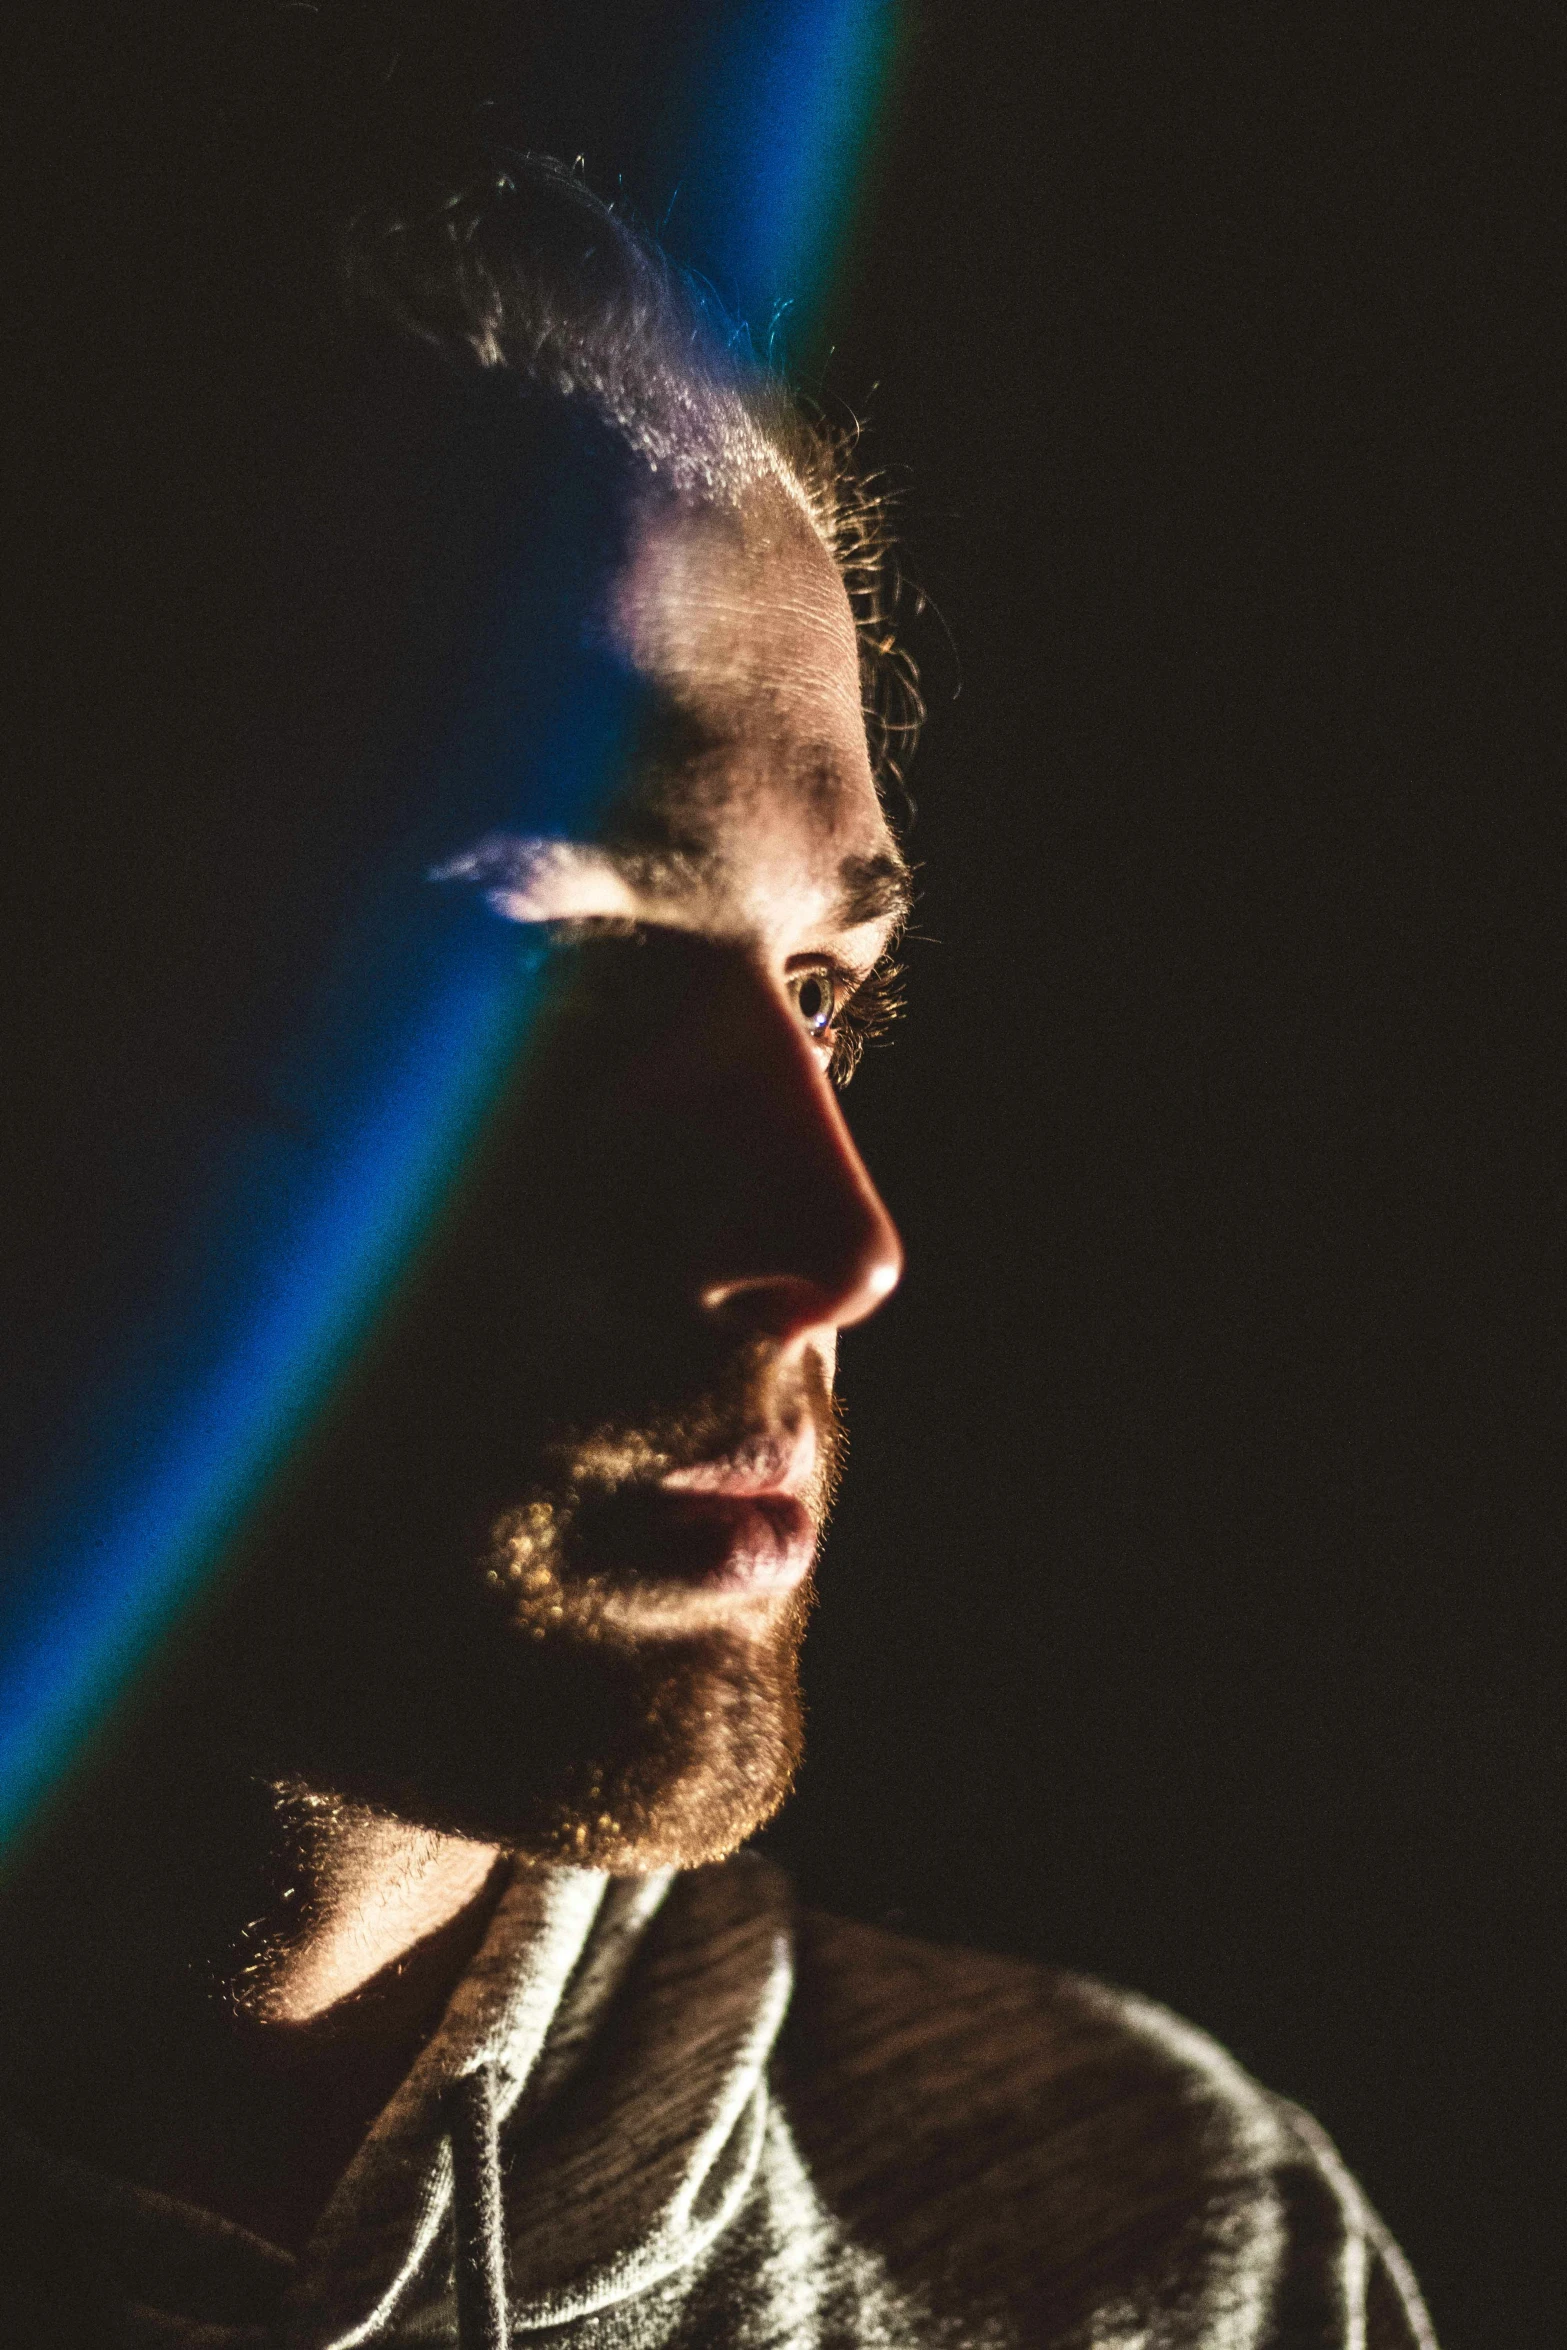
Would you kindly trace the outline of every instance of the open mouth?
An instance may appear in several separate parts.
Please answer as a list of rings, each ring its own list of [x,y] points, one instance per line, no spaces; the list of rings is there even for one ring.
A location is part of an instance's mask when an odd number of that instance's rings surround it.
[[[560,1449],[552,1482],[498,1523],[484,1575],[520,1625],[542,1639],[557,1625],[645,1628],[655,1619],[688,1625],[694,1606],[704,1622],[744,1624],[757,1611],[768,1617],[809,1579],[832,1487],[832,1431],[807,1407],[782,1420],[769,1415],[716,1434],[709,1425],[707,1445],[660,1444],[650,1435],[606,1433]]]
[[[669,1483],[628,1487],[585,1511],[574,1532],[586,1566],[610,1586],[677,1586],[716,1595],[784,1593],[798,1586],[810,1571],[816,1547],[816,1524],[808,1507],[796,1494],[774,1491],[735,1491],[720,1487],[693,1490]]]

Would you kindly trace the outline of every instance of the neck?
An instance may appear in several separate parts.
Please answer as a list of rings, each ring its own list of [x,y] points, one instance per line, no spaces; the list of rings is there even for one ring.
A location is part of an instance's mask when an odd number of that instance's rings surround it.
[[[273,1790],[278,1834],[266,1858],[269,1878],[285,1877],[270,1907],[250,1922],[220,1977],[221,1997],[262,2039],[296,2040],[313,2031],[340,2041],[382,2037],[387,2013],[418,2000],[419,1986],[446,1977],[450,1969],[434,1954],[447,1950],[455,1925],[489,1915],[483,1896],[495,1871],[499,1850],[491,1845],[417,1828],[385,1812],[294,1787]]]
[[[0,2103],[55,2150],[214,2209],[287,2246],[302,2244],[365,2132],[432,2030],[485,1930],[502,1875],[497,1847],[418,1828],[390,1814],[297,1787],[266,1787],[206,1743],[162,1734],[131,1740],[74,1789],[0,1889],[0,1986],[7,2026],[0,2052]]]

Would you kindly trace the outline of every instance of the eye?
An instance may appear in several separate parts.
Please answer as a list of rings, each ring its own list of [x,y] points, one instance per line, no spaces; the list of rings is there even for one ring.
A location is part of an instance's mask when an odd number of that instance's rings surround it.
[[[813,1039],[824,1039],[830,1034],[839,1006],[838,988],[832,974],[823,970],[811,970],[796,975],[789,983],[803,1023]]]

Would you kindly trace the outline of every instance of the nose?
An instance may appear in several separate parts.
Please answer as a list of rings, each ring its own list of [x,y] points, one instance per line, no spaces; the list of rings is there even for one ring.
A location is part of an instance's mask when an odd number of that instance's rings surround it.
[[[710,1042],[718,1045],[703,1092],[708,1148],[701,1155],[703,1200],[691,1200],[689,1291],[704,1317],[738,1335],[785,1343],[811,1332],[832,1332],[864,1320],[884,1302],[902,1277],[903,1251],[897,1230],[850,1133],[837,1096],[790,1000],[759,973],[737,986]]]

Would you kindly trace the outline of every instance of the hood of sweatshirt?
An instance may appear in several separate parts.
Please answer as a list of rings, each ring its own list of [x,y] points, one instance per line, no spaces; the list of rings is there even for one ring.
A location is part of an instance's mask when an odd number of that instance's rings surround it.
[[[752,2189],[768,2132],[767,2064],[787,2007],[792,1977],[789,1885],[769,1863],[743,1856],[716,1868],[637,1880],[516,1865],[480,1950],[454,1992],[439,2028],[373,2126],[298,2258],[211,2214],[55,2158],[0,2122],[0,2170],[9,2207],[92,2280],[113,2341],[146,2350],[352,2350],[361,2343],[459,2340],[467,2350],[588,2317],[656,2287],[701,2259]]]

